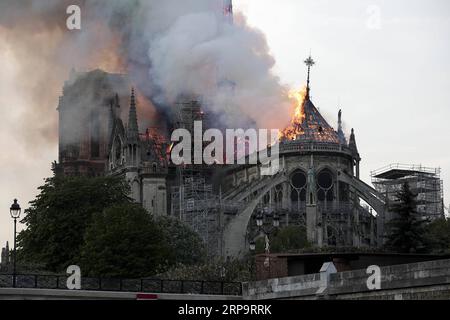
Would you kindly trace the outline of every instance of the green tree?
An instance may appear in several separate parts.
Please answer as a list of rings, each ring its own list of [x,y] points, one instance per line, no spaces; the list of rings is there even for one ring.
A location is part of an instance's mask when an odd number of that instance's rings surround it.
[[[170,249],[166,257],[167,263],[170,265],[175,265],[179,264],[190,265],[203,262],[203,260],[206,254],[204,245],[202,240],[198,234],[185,224],[179,220],[172,217],[156,217],[156,223],[161,230],[163,235],[164,241]]]
[[[393,251],[405,253],[419,252],[423,252],[427,251],[425,232],[425,226],[428,221],[421,218],[416,211],[417,205],[416,195],[411,191],[408,184],[404,183],[401,190],[396,194],[397,200],[391,207],[390,211],[396,215],[388,224],[389,235],[385,244],[386,248]]]
[[[440,218],[442,219],[437,219],[433,221],[428,224],[426,230],[426,234],[427,240],[434,253],[450,253],[450,221],[444,218]]]
[[[271,242],[271,252],[285,252],[311,247],[307,240],[306,227],[292,225],[283,228],[278,231]]]
[[[310,248],[311,244],[307,240],[306,228],[302,226],[292,225],[280,229],[272,234],[270,237],[270,253],[276,253],[298,251],[302,249]],[[263,253],[265,250],[265,237],[259,237],[256,242],[256,253]]]
[[[85,241],[81,251],[81,266],[84,273],[88,275],[114,277],[139,277],[150,276],[167,263],[166,258],[170,249],[164,239],[162,230],[148,213],[139,204],[128,204],[107,208],[101,213],[95,214],[92,222],[86,230]]]
[[[27,227],[18,236],[19,258],[22,263],[38,263],[44,266],[49,271],[60,271],[69,265],[78,262],[86,228],[90,224],[93,214],[102,212],[105,208],[120,204],[129,203],[129,188],[126,182],[121,178],[109,177],[87,178],[83,177],[54,177],[46,180],[45,184],[39,188],[40,192],[36,199],[30,203],[30,207],[25,212],[25,216],[21,222]]]

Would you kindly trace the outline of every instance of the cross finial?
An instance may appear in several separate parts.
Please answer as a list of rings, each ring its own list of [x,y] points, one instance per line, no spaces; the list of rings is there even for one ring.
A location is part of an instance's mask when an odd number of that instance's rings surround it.
[[[310,67],[315,65],[315,61],[313,60],[311,56],[310,56],[304,61],[307,66]]]
[[[304,62],[307,66],[308,67],[307,84],[307,97],[309,100],[310,83],[310,71],[311,67],[315,65],[315,61],[312,59],[311,54]]]

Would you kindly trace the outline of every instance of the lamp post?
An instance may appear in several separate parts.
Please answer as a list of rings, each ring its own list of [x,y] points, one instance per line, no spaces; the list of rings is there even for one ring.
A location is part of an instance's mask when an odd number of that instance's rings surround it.
[[[20,216],[21,212],[20,204],[19,206],[17,199],[14,199],[14,201],[10,208],[10,212],[11,216],[14,220],[14,239],[13,268],[13,287],[16,287],[16,234],[17,220]]]
[[[255,280],[256,278],[256,258],[254,255],[256,248],[256,242],[253,240],[251,240],[249,244],[249,248],[251,253],[250,266],[250,272],[251,280]]]
[[[252,240],[252,242],[251,240],[249,244],[250,250],[251,251],[253,251],[251,252],[255,251],[256,247],[256,244],[254,240]]]
[[[275,230],[279,228],[280,222],[280,218],[276,213],[272,217],[272,227],[268,229],[264,227],[264,218],[269,212],[268,208],[266,208],[257,210],[256,219],[256,224],[260,233],[261,231],[265,236],[265,252],[267,256],[264,264],[268,266],[269,272],[269,278],[271,277],[270,262],[270,242],[269,237]],[[256,249],[256,244],[254,240],[250,242],[250,250],[253,251]]]

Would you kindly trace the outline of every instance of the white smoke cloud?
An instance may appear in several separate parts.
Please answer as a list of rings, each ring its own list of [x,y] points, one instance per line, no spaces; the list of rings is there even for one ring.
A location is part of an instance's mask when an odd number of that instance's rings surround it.
[[[221,115],[227,126],[231,126],[243,117],[248,117],[260,127],[283,127],[289,122],[289,104],[285,89],[271,72],[275,62],[270,54],[265,37],[261,32],[248,26],[243,16],[238,13],[235,25],[231,25],[223,16],[223,0],[134,0],[130,1],[112,0],[68,1],[42,0],[38,2],[25,0],[19,2],[8,2],[0,4],[0,25],[5,25],[15,36],[15,42],[22,47],[28,47],[20,41],[20,35],[25,33],[41,37],[42,41],[53,42],[55,51],[43,58],[55,64],[56,78],[64,80],[72,67],[83,70],[99,67],[111,71],[127,72],[135,85],[162,108],[173,107],[175,101],[181,96],[196,96],[206,100],[206,108]],[[70,4],[78,4],[82,10],[82,29],[79,33],[65,30],[66,7]],[[234,84],[233,89],[216,85],[225,80]],[[40,51],[34,51],[33,55],[39,55]]]
[[[225,114],[223,120],[231,127],[244,115],[255,121],[258,127],[274,127],[282,128],[289,120],[289,102],[286,96],[286,89],[271,72],[275,62],[270,54],[264,35],[246,25],[245,19],[239,19],[240,23],[233,25],[228,24],[219,11],[211,11],[211,5],[193,7],[204,11],[191,10],[191,6],[186,6],[184,11],[180,11],[178,16],[172,16],[173,21],[169,24],[164,19],[164,27],[154,27],[159,31],[151,36],[149,55],[151,63],[150,76],[163,91],[164,98],[173,103],[181,95],[193,95],[205,98],[209,101],[208,107],[214,111]],[[216,85],[222,81],[227,81],[234,84],[231,91],[229,87]],[[204,1],[197,0],[190,3],[204,4]],[[220,7],[220,0],[213,8]]]

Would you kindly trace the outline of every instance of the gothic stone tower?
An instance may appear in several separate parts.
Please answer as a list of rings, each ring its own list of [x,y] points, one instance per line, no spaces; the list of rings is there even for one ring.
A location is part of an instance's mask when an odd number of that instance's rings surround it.
[[[124,127],[121,120],[117,118],[113,121],[111,140],[108,162],[108,173],[110,174],[123,176],[130,185],[131,189],[131,196],[137,203],[141,203],[148,212],[155,215],[167,215],[168,211],[167,200],[168,196],[166,190],[167,188],[166,181],[168,170],[168,164],[166,151],[167,145],[164,139],[153,130],[147,129],[145,134],[140,134],[139,130],[136,105],[136,98],[134,89],[132,89],[128,119],[128,125]]]
[[[113,124],[113,119],[120,116],[121,111],[120,104],[120,99],[124,97],[124,89],[129,87],[127,79],[125,75],[104,73],[100,69],[85,73],[71,72],[70,79],[64,84],[63,94],[60,98],[58,107],[59,115],[59,162],[55,169],[57,173],[61,173],[65,175],[76,175],[97,176],[105,173]]]

